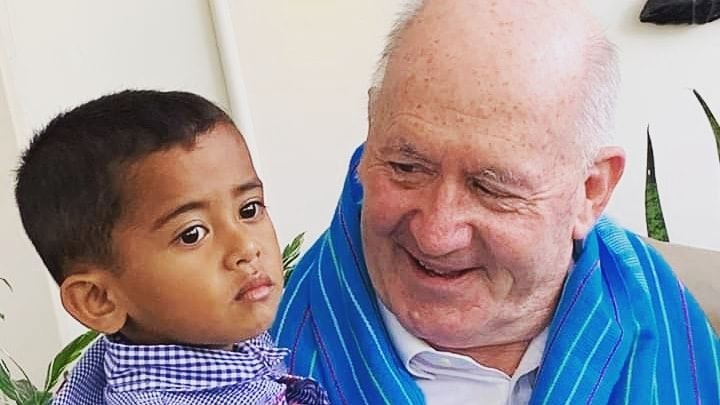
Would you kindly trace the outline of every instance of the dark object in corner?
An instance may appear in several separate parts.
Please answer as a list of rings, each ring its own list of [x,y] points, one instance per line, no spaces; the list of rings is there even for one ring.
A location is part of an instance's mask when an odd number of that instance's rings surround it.
[[[640,16],[640,21],[645,22],[659,24],[704,24],[720,18],[720,0],[648,0],[643,9]]]

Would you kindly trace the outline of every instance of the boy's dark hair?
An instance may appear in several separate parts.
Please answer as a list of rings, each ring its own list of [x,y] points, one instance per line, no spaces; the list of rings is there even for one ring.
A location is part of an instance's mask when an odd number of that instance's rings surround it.
[[[121,193],[124,172],[128,166],[154,152],[165,150],[178,145],[192,147],[199,135],[209,132],[218,124],[232,124],[230,117],[216,105],[197,95],[184,92],[163,92],[147,90],[128,90],[98,98],[57,116],[43,129],[34,135],[29,146],[22,156],[16,179],[15,195],[24,228],[46,266],[59,285],[66,276],[66,265],[74,263],[90,263],[113,267],[112,230],[122,211],[123,197]]]

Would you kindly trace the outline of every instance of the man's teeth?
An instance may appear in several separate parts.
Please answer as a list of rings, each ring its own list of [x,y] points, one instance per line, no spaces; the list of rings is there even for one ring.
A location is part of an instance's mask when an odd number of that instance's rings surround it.
[[[433,273],[431,274],[439,276],[443,276],[446,274],[440,273],[438,272],[429,267],[428,266],[426,263],[420,260],[418,260],[418,262],[422,268],[428,272]]]
[[[441,277],[447,279],[455,279],[461,277],[471,270],[458,270],[446,272],[436,270],[432,268],[426,263],[421,260],[417,259],[416,260],[418,264],[425,272],[431,276],[436,277]]]

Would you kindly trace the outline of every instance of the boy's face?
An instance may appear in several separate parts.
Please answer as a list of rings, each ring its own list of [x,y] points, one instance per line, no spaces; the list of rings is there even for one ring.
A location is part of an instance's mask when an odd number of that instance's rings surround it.
[[[122,194],[125,198],[124,211],[113,232],[114,253],[119,270],[114,277],[118,299],[127,311],[128,321],[120,332],[133,342],[145,344],[185,344],[221,347],[255,336],[269,328],[274,318],[283,286],[280,251],[273,226],[264,206],[263,187],[255,172],[247,149],[236,129],[228,125],[218,125],[214,130],[199,137],[192,149],[181,146],[154,153],[131,165],[123,180]]]

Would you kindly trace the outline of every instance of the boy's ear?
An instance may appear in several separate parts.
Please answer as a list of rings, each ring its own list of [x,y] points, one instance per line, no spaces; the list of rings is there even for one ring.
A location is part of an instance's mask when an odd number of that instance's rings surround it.
[[[576,220],[575,227],[573,231],[573,239],[582,240],[594,225],[599,216],[601,215],[608,203],[611,196],[623,173],[625,165],[625,156],[624,152],[620,147],[608,146],[601,149],[589,170],[583,186],[584,194],[582,197],[582,207]]]
[[[74,318],[87,327],[96,331],[106,334],[112,334],[117,332],[124,326],[127,319],[127,311],[119,297],[111,271],[91,265],[80,265],[73,268],[70,275],[63,281],[60,287],[61,300],[64,307]]]

